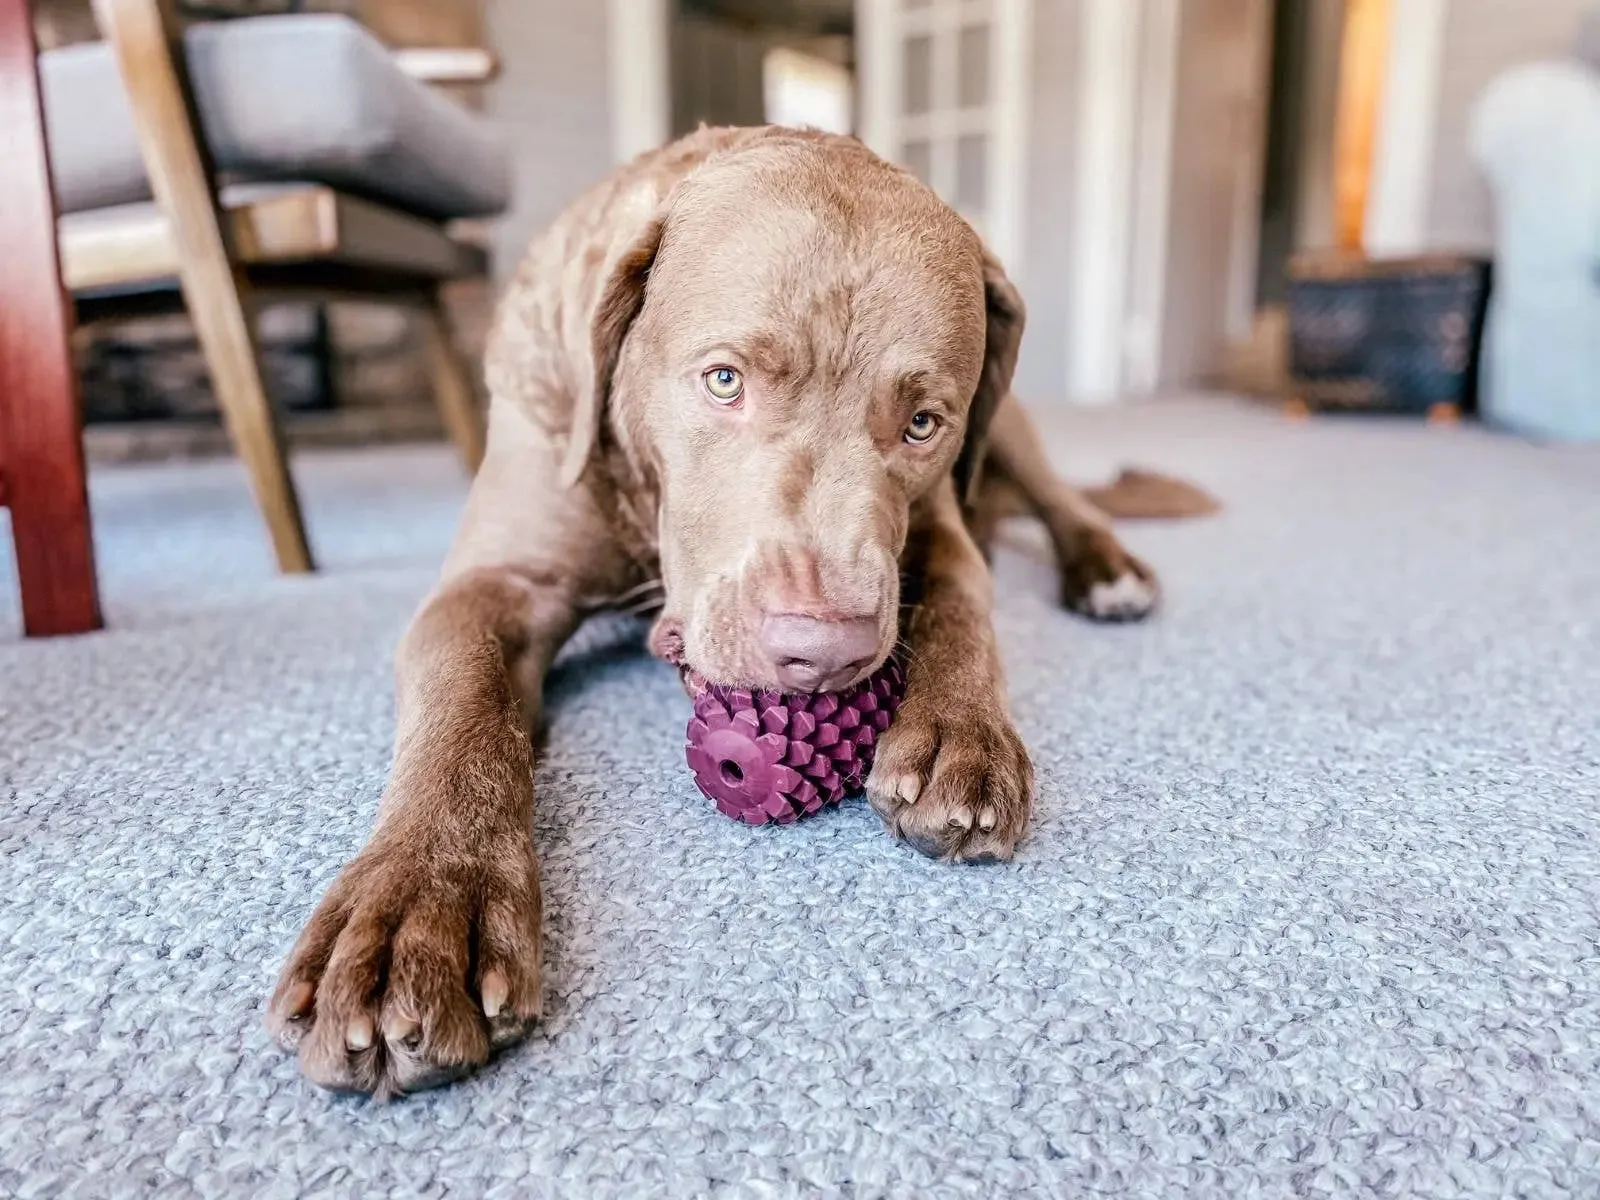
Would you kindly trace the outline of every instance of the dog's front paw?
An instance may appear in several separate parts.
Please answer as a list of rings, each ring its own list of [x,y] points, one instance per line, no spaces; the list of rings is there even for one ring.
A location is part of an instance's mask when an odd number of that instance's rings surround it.
[[[1126,550],[1110,530],[1093,529],[1081,539],[1070,554],[1061,555],[1061,601],[1064,606],[1095,620],[1116,622],[1138,620],[1148,615],[1158,605],[1160,590],[1154,572],[1145,564]]]
[[[377,837],[340,875],[313,914],[289,958],[268,1008],[267,1026],[285,1049],[296,1050],[305,1076],[325,1087],[387,1096],[442,1084],[484,1062],[492,1051],[524,1037],[540,1014],[540,893],[531,840],[525,832],[511,830],[472,849],[413,843],[402,835]]]
[[[909,696],[879,743],[867,787],[868,800],[891,832],[928,856],[954,861],[985,862],[1010,859],[1028,821],[1033,793],[1033,769],[1026,750],[999,698],[975,700],[949,694],[931,701]]]

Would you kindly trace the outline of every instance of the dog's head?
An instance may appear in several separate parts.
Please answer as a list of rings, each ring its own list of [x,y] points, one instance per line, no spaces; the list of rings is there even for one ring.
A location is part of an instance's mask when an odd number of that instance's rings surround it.
[[[714,680],[791,691],[834,690],[870,674],[892,651],[898,631],[899,563],[915,502],[940,486],[970,489],[982,456],[985,425],[1009,386],[1024,320],[1021,299],[970,227],[926,187],[849,139],[777,135],[711,159],[679,185],[633,246],[613,265],[592,329],[597,379],[592,412],[579,413],[568,474],[579,473],[596,440],[613,436],[656,477],[665,603],[652,637],[652,648]]]

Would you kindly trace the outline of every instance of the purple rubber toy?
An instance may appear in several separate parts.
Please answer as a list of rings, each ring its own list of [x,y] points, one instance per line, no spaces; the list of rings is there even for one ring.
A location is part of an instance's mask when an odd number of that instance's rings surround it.
[[[860,790],[869,771],[878,737],[887,729],[903,695],[904,672],[892,658],[872,676],[843,692],[795,695],[704,685],[694,697],[694,714],[687,728],[686,759],[700,790],[715,802],[718,810],[747,824],[788,823],[837,803],[848,793]]]

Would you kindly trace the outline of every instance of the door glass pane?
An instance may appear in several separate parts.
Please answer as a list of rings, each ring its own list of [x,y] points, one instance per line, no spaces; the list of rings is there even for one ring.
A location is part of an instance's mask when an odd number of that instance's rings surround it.
[[[957,143],[956,168],[955,207],[963,211],[983,209],[987,205],[988,137],[982,134],[968,134],[960,136]]]
[[[932,81],[932,38],[926,35],[910,37],[904,42],[903,112],[907,115],[919,115],[929,112]]]
[[[990,28],[986,25],[964,27],[960,32],[958,50],[958,74],[959,102],[962,107],[980,107],[987,103],[989,98],[990,51]]]
[[[929,183],[931,172],[931,145],[927,140],[907,141],[902,147],[901,162],[924,183]]]

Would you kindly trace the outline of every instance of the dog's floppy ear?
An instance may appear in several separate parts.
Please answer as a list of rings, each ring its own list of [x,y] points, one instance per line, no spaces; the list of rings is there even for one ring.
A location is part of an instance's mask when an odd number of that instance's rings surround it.
[[[986,333],[984,362],[967,419],[964,441],[953,469],[958,496],[963,504],[970,504],[975,496],[987,443],[987,431],[991,419],[1010,389],[1025,322],[1025,307],[1021,296],[993,254],[985,248],[983,269],[986,312]]]
[[[577,399],[561,469],[562,485],[572,487],[581,479],[604,434],[614,377],[627,332],[643,306],[648,277],[662,238],[665,220],[659,216],[652,218],[628,248],[615,260],[595,308],[591,329],[591,345],[594,375],[589,394]]]

